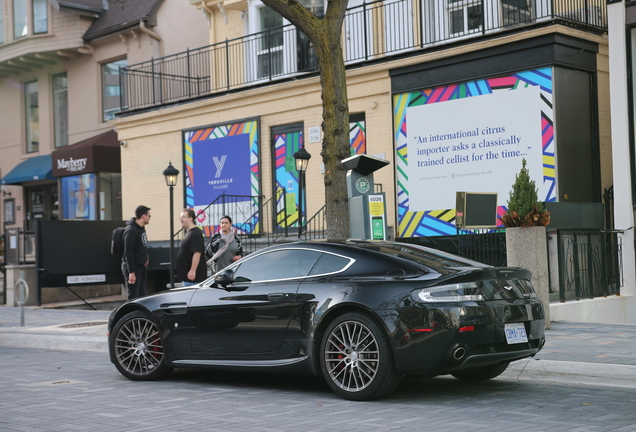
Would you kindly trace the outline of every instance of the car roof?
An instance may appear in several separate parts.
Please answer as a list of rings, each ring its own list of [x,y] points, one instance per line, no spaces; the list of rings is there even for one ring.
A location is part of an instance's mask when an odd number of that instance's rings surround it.
[[[490,267],[490,266],[439,250],[410,243],[378,240],[354,239],[322,239],[316,240],[302,241],[275,246],[270,249],[281,249],[303,247],[346,255],[358,260],[371,261],[384,268],[396,264],[415,266],[419,268],[423,266],[441,273],[447,273],[449,269],[454,269],[470,267]]]

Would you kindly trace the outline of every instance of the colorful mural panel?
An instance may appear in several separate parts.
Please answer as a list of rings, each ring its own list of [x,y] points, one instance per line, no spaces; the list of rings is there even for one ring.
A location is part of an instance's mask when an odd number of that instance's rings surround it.
[[[504,214],[511,186],[524,158],[539,189],[539,198],[545,201],[556,201],[552,96],[552,68],[543,68],[503,76],[394,95],[394,117],[397,181],[398,223],[397,237],[410,237],[446,235],[456,235],[454,201],[456,191],[498,193],[498,215]]]
[[[218,221],[209,219],[211,214],[220,214],[228,201],[232,202],[235,209],[233,223],[241,232],[258,233],[260,226],[258,211],[260,190],[259,141],[259,122],[256,118],[240,122],[218,125],[183,132],[184,152],[185,184],[186,207],[194,209],[198,216],[196,221],[208,237],[218,230]]]

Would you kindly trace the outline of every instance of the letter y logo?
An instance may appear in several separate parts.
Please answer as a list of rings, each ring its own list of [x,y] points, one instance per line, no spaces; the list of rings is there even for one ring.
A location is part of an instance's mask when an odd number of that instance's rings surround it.
[[[227,158],[227,155],[223,155],[220,159],[214,155],[213,159],[216,169],[215,178],[219,178],[220,177],[225,163]]]

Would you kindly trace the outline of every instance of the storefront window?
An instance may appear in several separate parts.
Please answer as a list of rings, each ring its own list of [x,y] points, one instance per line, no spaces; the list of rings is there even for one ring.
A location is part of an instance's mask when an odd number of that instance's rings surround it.
[[[99,173],[99,194],[100,220],[121,220],[122,216],[122,204],[121,181],[121,173]]]
[[[96,193],[95,174],[84,174],[79,176],[63,177],[62,181],[63,219],[69,219],[97,220],[96,213]]]
[[[96,220],[120,220],[122,216],[121,193],[121,173],[91,173],[76,176],[62,177],[61,181],[62,187],[63,219]]]

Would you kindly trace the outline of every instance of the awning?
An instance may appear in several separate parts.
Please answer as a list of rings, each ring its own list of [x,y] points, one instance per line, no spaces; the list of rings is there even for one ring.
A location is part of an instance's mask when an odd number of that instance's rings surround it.
[[[56,149],[52,153],[52,170],[53,176],[58,177],[72,176],[89,173],[108,172],[121,173],[120,146],[116,133],[113,129],[103,133],[68,146]]]
[[[50,180],[54,179],[52,172],[51,155],[43,155],[29,158],[21,162],[6,175],[2,178],[1,183],[3,185],[18,185],[28,181],[43,180]]]

